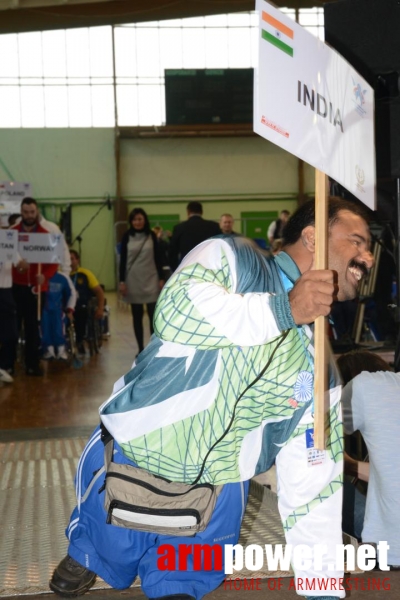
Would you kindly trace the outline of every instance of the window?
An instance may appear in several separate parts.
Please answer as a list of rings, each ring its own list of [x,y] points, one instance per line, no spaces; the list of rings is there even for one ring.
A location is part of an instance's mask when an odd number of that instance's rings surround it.
[[[112,46],[112,27],[87,28],[6,35],[0,36],[0,67],[0,127],[113,127],[115,122],[114,107]]]
[[[165,121],[165,86],[164,69],[249,68],[254,66],[256,59],[258,20],[256,13],[238,13],[212,16],[170,20],[121,26],[115,28],[116,83],[117,93],[118,124],[122,126],[153,125],[162,125]]]
[[[115,48],[115,82],[113,70],[112,26],[0,35],[0,127],[115,127],[114,86],[117,102],[118,126],[161,125],[165,122],[165,92],[164,69],[195,69],[250,68],[255,66],[257,58],[258,17],[255,12],[246,12],[116,26],[114,30]],[[299,23],[323,40],[323,8],[299,9]],[[295,9],[282,9],[290,18],[295,19]]]

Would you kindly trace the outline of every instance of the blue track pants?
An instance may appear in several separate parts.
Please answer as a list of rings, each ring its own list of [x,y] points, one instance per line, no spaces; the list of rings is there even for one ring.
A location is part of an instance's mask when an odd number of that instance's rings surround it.
[[[104,508],[104,492],[98,493],[104,482],[104,448],[99,428],[97,428],[83,451],[78,466],[75,482],[78,503],[73,512],[66,533],[70,541],[68,553],[76,560],[87,568],[95,572],[114,588],[121,589],[129,587],[138,574],[140,577],[143,592],[150,598],[181,593],[189,594],[198,600],[219,586],[225,578],[224,570],[201,571],[193,569],[193,554],[188,555],[187,570],[180,571],[159,570],[158,565],[159,556],[156,551],[161,545],[168,544],[175,547],[195,544],[222,545],[222,555],[224,544],[237,544],[248,493],[249,482],[226,484],[220,494],[211,520],[205,531],[193,537],[176,537],[136,531],[106,524],[106,512]],[[119,450],[118,445],[114,443],[114,463],[132,464]]]

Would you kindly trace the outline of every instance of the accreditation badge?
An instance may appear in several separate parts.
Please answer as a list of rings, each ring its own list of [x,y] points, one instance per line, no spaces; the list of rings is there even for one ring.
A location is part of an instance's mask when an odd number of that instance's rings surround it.
[[[306,439],[306,445],[307,461],[308,467],[310,467],[322,464],[325,462],[326,454],[326,450],[319,450],[314,447],[314,428],[310,428],[305,431]]]

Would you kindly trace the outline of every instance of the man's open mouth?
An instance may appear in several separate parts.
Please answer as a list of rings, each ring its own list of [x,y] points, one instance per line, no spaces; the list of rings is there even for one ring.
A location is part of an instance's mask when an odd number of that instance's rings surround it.
[[[357,281],[360,281],[363,277],[367,277],[368,273],[368,269],[364,263],[357,263],[357,262],[353,260],[350,264],[349,269],[350,273],[354,276]]]

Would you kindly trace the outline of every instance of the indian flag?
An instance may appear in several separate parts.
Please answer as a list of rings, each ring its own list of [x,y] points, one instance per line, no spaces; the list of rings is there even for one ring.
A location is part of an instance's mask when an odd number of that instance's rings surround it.
[[[290,56],[293,57],[294,48],[290,45],[294,37],[294,31],[286,25],[271,15],[264,11],[262,11],[262,29],[261,34],[262,38]]]

